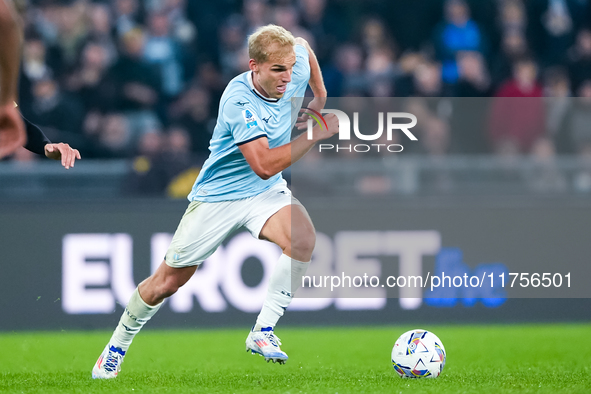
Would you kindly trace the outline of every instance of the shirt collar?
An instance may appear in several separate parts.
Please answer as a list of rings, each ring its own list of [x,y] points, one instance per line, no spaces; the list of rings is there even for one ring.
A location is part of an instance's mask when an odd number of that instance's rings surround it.
[[[281,99],[277,98],[268,98],[264,96],[258,91],[254,85],[253,80],[252,72],[251,70],[248,74],[248,82],[252,91],[260,98],[265,101],[275,103],[279,101]]]

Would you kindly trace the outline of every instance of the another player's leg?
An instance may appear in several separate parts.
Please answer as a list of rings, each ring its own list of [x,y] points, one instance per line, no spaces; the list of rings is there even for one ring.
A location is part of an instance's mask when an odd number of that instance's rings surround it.
[[[281,343],[273,331],[276,324],[287,308],[301,283],[301,279],[309,266],[315,242],[315,231],[309,216],[303,206],[294,204],[284,207],[268,219],[260,233],[260,238],[268,240],[280,246],[283,252],[278,261],[269,283],[267,295],[255,325],[249,334],[246,341],[246,350],[264,356],[267,361],[283,363],[289,358],[279,347]]]
[[[115,378],[120,370],[123,359],[135,336],[145,324],[159,309],[164,299],[172,295],[191,278],[197,267],[172,268],[163,262],[154,274],[141,283],[134,292],[110,340],[97,361],[92,372],[92,378],[106,379]]]

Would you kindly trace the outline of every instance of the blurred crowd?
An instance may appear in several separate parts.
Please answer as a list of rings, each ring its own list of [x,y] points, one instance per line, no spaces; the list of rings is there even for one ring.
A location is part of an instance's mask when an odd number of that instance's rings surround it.
[[[224,0],[208,1],[186,0],[23,0],[21,5],[25,28],[20,95],[21,112],[45,131],[51,139],[65,141],[78,148],[85,158],[148,158],[149,166],[136,165],[145,169],[164,161],[168,167],[182,168],[203,160],[216,119],[219,99],[229,79],[248,69],[247,36],[260,26],[273,22],[308,40],[319,57],[329,97],[487,97],[491,100],[489,120],[467,135],[455,136],[451,117],[426,105],[421,111],[428,120],[420,152],[435,154],[466,153],[528,154],[537,152],[591,155],[591,0]],[[516,101],[494,99],[501,97],[520,98]]]

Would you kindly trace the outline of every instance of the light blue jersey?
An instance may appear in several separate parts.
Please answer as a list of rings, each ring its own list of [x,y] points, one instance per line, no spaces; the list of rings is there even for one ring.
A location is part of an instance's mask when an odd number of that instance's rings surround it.
[[[239,149],[239,145],[267,136],[270,149],[290,143],[291,131],[294,126],[310,76],[309,56],[307,51],[303,46],[295,45],[296,63],[293,69],[292,79],[281,99],[266,98],[257,92],[253,84],[251,71],[241,74],[230,81],[221,98],[216,126],[210,144],[210,155],[204,164],[188,198],[191,201],[215,202],[240,199],[258,195],[278,183],[285,182],[280,172],[266,180],[261,179],[252,169]]]

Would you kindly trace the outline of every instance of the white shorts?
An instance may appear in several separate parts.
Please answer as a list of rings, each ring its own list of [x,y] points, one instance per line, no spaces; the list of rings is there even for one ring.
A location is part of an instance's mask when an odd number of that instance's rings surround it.
[[[297,199],[293,198],[291,192],[283,182],[256,196],[239,200],[216,202],[208,202],[194,201],[190,203],[179,224],[165,257],[166,264],[174,268],[179,268],[198,265],[211,256],[227,236],[244,226],[257,240],[264,225],[268,219],[282,208],[294,204],[301,205]]]

